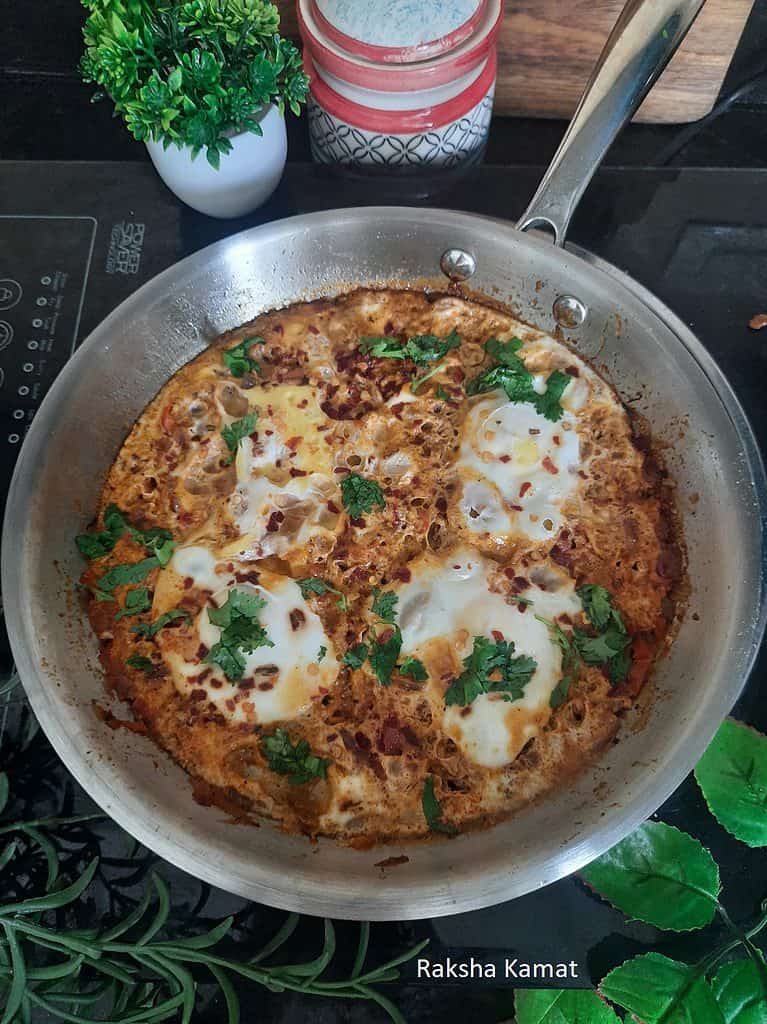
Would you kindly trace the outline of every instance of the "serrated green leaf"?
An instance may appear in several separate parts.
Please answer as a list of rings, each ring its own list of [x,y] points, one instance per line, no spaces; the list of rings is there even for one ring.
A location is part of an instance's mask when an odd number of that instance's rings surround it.
[[[711,986],[713,993],[726,1024],[764,1024],[767,1020],[767,998],[763,990],[755,963],[751,959],[732,962],[724,965],[714,977]]]
[[[515,992],[515,1008],[517,1024],[620,1024],[619,1019],[612,1009],[593,991],[585,990],[540,990],[526,989]]]
[[[710,810],[719,823],[737,839],[751,847],[767,847],[767,737],[751,728],[731,720],[725,720],[695,769],[695,776]]]
[[[726,1024],[710,987],[703,977],[696,977],[693,967],[653,952],[633,958],[611,972],[603,980],[599,988],[605,997],[628,1011],[644,1024]]]
[[[718,868],[711,855],[695,838],[663,822],[647,822],[587,867],[582,873],[585,880],[596,892],[627,915],[662,929],[680,931],[701,928],[713,919],[720,886]]]

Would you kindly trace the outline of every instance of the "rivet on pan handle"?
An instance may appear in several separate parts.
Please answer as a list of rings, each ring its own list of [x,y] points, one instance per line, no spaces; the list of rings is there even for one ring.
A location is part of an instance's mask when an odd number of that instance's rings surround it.
[[[533,199],[516,226],[520,229],[541,228],[550,232],[556,245],[563,246],[571,217],[586,187],[618,133],[634,113],[680,44],[703,5],[704,0],[628,0],[604,48],[566,133]]]

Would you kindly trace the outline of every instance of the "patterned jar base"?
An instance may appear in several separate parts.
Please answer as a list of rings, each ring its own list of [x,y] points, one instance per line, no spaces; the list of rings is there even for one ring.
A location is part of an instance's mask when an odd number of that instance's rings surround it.
[[[457,121],[431,130],[414,134],[381,133],[355,127],[330,114],[310,95],[308,102],[308,116],[312,157],[318,163],[351,167],[452,168],[477,162],[481,159],[487,139],[492,111],[494,91],[494,85],[480,102]]]

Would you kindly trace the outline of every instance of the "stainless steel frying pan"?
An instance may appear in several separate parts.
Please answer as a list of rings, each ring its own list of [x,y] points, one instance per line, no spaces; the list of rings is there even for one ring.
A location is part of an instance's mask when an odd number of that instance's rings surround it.
[[[594,168],[692,22],[702,0],[651,0],[627,5],[565,139],[519,229],[488,219],[437,210],[400,208],[344,210],[294,218],[235,235],[179,263],[140,289],[105,320],[66,366],[37,414],[21,452],[10,492],[3,539],[3,589],[13,650],[34,711],[60,756],[83,787],[124,828],[165,858],[212,884],[278,907],[346,918],[399,919],[444,915],[508,900],[572,872],[611,846],[655,810],[692,768],[747,680],[765,623],[763,563],[765,479],[755,441],[738,401],[710,356],[679,320],[638,284],[589,253],[562,248],[569,217]],[[94,639],[72,592],[82,567],[72,541],[93,513],[106,472],[132,422],[171,374],[223,331],[265,310],[352,287],[400,282],[445,286],[439,263],[453,274],[470,278],[470,287],[512,305],[522,316],[550,330],[556,327],[554,309],[573,326],[568,335],[579,352],[595,360],[624,396],[642,395],[635,404],[670,445],[668,455],[684,515],[692,590],[691,609],[669,656],[657,667],[654,701],[641,726],[629,719],[621,742],[572,786],[489,831],[439,842],[361,852],[287,836],[265,823],[259,828],[232,827],[218,810],[197,805],[186,776],[143,737],[109,730],[93,713],[91,701],[104,698]],[[410,861],[383,875],[374,862],[405,852]],[[524,231],[542,225],[554,233],[554,243]]]

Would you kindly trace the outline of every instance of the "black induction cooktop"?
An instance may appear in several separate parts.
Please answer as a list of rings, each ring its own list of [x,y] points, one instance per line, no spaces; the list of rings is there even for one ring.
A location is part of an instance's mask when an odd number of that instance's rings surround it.
[[[289,165],[278,191],[258,213],[237,222],[213,221],[182,206],[161,184],[149,165],[136,163],[0,163],[0,493],[5,493],[24,433],[55,376],[88,332],[142,283],[183,256],[240,229],[296,213],[352,205],[427,201],[409,186],[339,177],[307,164]],[[767,309],[767,170],[662,170],[612,169],[597,174],[573,223],[571,238],[626,270],[657,294],[692,327],[726,372],[753,423],[763,450],[767,449],[767,331],[750,331],[747,321]],[[375,926],[373,944],[382,958],[425,936],[432,937],[432,960],[440,951],[501,961],[508,956],[551,961],[576,960],[580,984],[585,986],[643,945],[680,957],[695,956],[701,937],[669,938],[647,926],[626,921],[572,878],[496,908],[433,921]],[[750,916],[767,885],[767,863],[761,852],[731,845],[706,812],[694,783],[688,780],[660,811],[661,817],[701,837],[720,861],[733,915]],[[411,1023],[458,1016],[486,1021],[510,1015],[512,981],[461,981],[458,999],[454,983],[418,979],[410,967],[395,997]],[[29,714],[19,688],[0,706],[0,763],[25,757],[23,798],[35,806],[64,799],[69,807],[88,804],[39,734],[19,754],[19,730],[29,729]],[[428,203],[511,219],[523,209],[540,176],[534,168],[485,166],[428,199]],[[276,1022],[302,1019],[364,1021],[378,1020],[369,1006],[344,1006],[342,1016],[308,1002],[259,993],[260,1018]],[[165,873],[187,898],[185,913],[199,924],[243,908],[243,902],[197,883],[168,867]],[[767,660],[763,655],[735,714],[761,729],[767,728]],[[281,916],[257,906],[246,911],[257,932]],[[317,938],[310,925],[296,935],[297,956]],[[351,946],[355,930],[342,926],[339,943]],[[217,1020],[216,1007],[204,1019]]]

